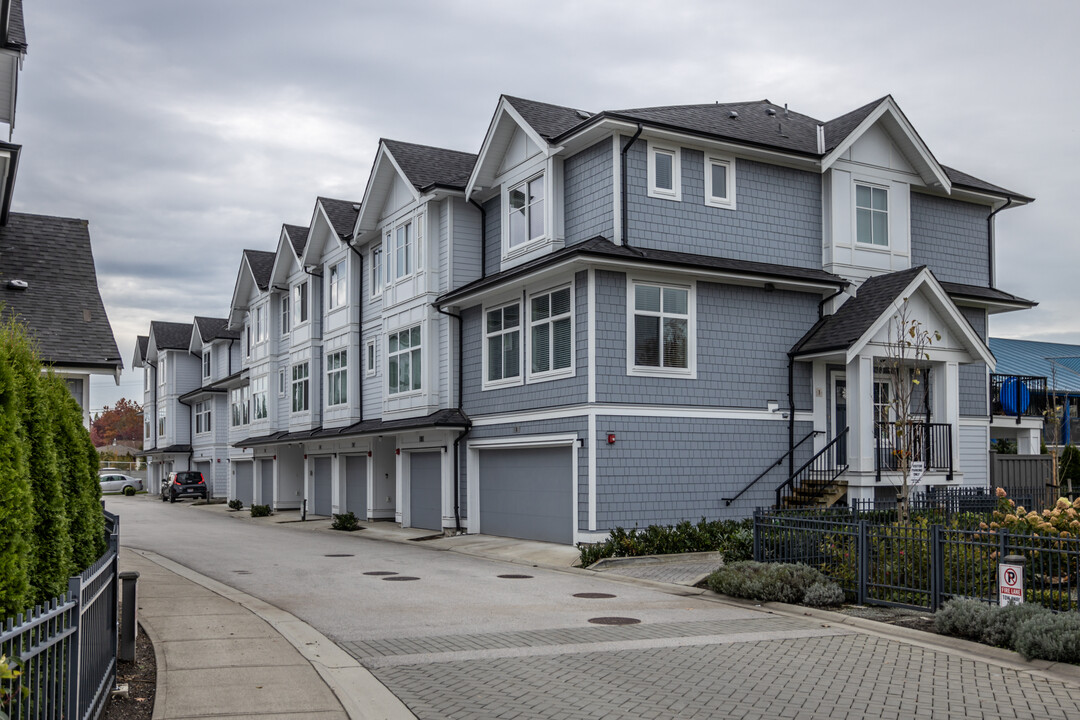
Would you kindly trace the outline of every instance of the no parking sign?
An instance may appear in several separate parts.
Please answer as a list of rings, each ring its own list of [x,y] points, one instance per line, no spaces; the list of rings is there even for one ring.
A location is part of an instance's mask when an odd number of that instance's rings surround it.
[[[1024,603],[1023,582],[1023,564],[1000,563],[998,567],[999,593],[999,605],[1003,607],[1009,605]]]

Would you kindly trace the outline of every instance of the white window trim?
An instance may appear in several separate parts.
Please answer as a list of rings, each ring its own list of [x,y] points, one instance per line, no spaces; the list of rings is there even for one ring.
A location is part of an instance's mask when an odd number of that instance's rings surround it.
[[[365,377],[372,377],[377,376],[379,364],[378,361],[377,339],[371,339],[366,342],[365,347],[364,359],[365,367]]]
[[[250,413],[250,419],[254,422],[258,422],[269,418],[269,381],[268,376],[261,376],[251,380],[250,385],[251,390],[250,395],[251,408]],[[261,392],[266,411],[265,416],[259,417],[257,413],[257,397]],[[260,392],[260,385],[262,388]]]
[[[293,298],[292,307],[294,328],[302,326],[310,322],[312,317],[311,288],[311,284],[309,280],[301,280],[289,290]],[[303,301],[306,296],[307,317],[303,319],[300,318],[301,309],[304,305]],[[298,289],[303,287],[304,291],[300,295],[301,302],[296,302]]]
[[[892,238],[893,234],[892,221],[892,209],[893,201],[890,184],[884,184],[880,181],[870,181],[859,178],[853,178],[851,182],[851,227],[852,247],[861,251],[866,250],[887,253],[892,253]],[[874,189],[880,189],[886,192],[887,209],[884,211],[886,215],[886,225],[888,234],[887,243],[883,245],[861,242],[858,238],[858,215],[857,194],[859,185]]]
[[[289,386],[287,373],[286,369],[283,368],[278,371],[279,375],[278,382],[279,388],[278,397],[285,397],[288,393],[288,388]]]
[[[577,353],[576,340],[576,306],[575,283],[571,281],[540,290],[527,294],[523,308],[522,323],[528,336],[522,344],[524,351],[523,368],[527,384],[538,383],[575,376],[576,372]],[[532,329],[531,304],[534,297],[550,294],[566,288],[570,289],[569,314],[571,335],[570,339],[571,359],[569,367],[535,373],[531,371],[532,345]],[[549,318],[543,322],[551,323]]]
[[[212,362],[211,353],[209,349],[203,351],[202,356],[202,377],[205,379],[209,379],[212,374]]]
[[[427,235],[427,212],[412,210],[389,222],[383,228],[384,239],[382,259],[385,270],[385,282],[379,293],[400,283],[422,275],[424,271],[424,245]],[[397,252],[396,245],[399,228],[412,224],[412,240],[406,251],[407,262],[411,261],[411,271],[397,276]]]
[[[735,172],[736,162],[735,157],[713,153],[706,153],[704,165],[704,201],[707,206],[733,210],[736,209],[736,197]],[[726,167],[727,181],[727,198],[714,197],[712,190],[712,165],[722,165]]]
[[[212,432],[212,403],[208,400],[195,403],[196,425],[196,435],[204,435]],[[201,416],[205,416],[205,428],[199,431],[199,426],[203,424]]]
[[[647,145],[647,193],[649,197],[671,200],[681,201],[681,151],[679,146],[648,140]],[[670,190],[656,187],[656,171],[655,156],[657,152],[673,155],[673,188]]]
[[[291,367],[290,400],[290,410],[291,414],[297,414],[310,412],[311,408],[311,363],[307,359],[293,364]],[[296,394],[295,387],[301,384],[304,386],[304,408],[296,409]],[[296,378],[296,369],[301,366],[305,366],[305,374],[303,378]]]
[[[371,276],[370,296],[373,298],[381,296],[385,286],[386,272],[385,267],[386,257],[384,247],[382,243],[376,243],[369,252],[369,256],[368,271]],[[379,257],[379,262],[377,267],[375,261],[376,253]]]
[[[426,390],[424,374],[428,369],[424,349],[428,344],[425,336],[426,330],[426,322],[408,324],[386,333],[385,338],[387,350],[384,361],[386,370],[384,377],[388,385],[383,386],[387,398],[396,400],[421,396]],[[416,326],[420,326],[420,336],[421,382],[420,388],[402,392],[390,393],[389,388],[389,365],[391,354],[389,350],[389,335],[398,334],[406,330],[410,331]],[[396,355],[404,354],[399,351]],[[410,347],[409,352],[414,348]]]
[[[330,265],[327,271],[328,276],[327,287],[328,300],[327,305],[328,311],[337,310],[347,306],[348,302],[348,264],[345,258]]]
[[[511,301],[501,302],[483,306],[481,316],[482,356],[482,391],[523,385],[524,380],[525,344],[525,334],[527,330],[527,325],[522,307],[524,303],[520,297]],[[518,376],[492,381],[488,381],[489,355],[488,347],[487,312],[511,306],[516,304],[519,308],[519,321],[518,328],[519,338],[518,345],[519,355]]]
[[[282,324],[281,331],[281,337],[288,337],[291,330],[292,320],[291,291],[289,294],[282,294],[280,300],[281,304],[280,311]]]
[[[341,348],[327,352],[325,361],[326,371],[325,399],[327,408],[339,408],[348,404],[348,398],[349,394],[348,385],[348,372],[349,368],[348,363],[350,353],[347,348]],[[345,397],[341,401],[336,403],[332,402],[330,397],[333,385],[333,376],[339,374],[344,375],[344,393]],[[343,353],[345,362],[339,368],[331,368],[331,357]]]
[[[534,170],[518,180],[503,183],[501,194],[501,226],[505,229],[502,233],[502,254],[504,258],[513,258],[527,253],[538,247],[550,242],[552,237],[551,188],[551,177],[546,164],[538,170]],[[540,177],[544,177],[544,233],[536,238],[531,238],[516,246],[510,246],[510,212],[509,195],[511,191]]]
[[[688,283],[648,277],[627,277],[626,315],[626,330],[627,374],[631,376],[648,377],[662,377],[686,379],[697,379],[696,355],[697,356],[696,280]],[[670,368],[635,365],[635,287],[640,284],[683,289],[688,290],[687,304],[688,368]]]
[[[162,354],[158,362],[157,370],[158,376],[158,384],[163,387],[166,385],[167,375],[167,355]]]

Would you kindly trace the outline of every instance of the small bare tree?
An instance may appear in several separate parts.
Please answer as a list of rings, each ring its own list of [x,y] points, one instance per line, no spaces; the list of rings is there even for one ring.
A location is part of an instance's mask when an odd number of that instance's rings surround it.
[[[898,519],[902,522],[909,521],[911,489],[914,485],[911,480],[911,464],[929,444],[929,437],[924,437],[916,426],[912,406],[916,389],[921,388],[924,394],[929,392],[927,380],[928,374],[929,349],[933,343],[941,340],[940,332],[926,330],[918,319],[912,316],[909,298],[903,298],[890,322],[888,340],[885,344],[885,357],[878,366],[890,380],[891,396],[883,400],[895,421],[891,452],[900,475],[898,499]]]

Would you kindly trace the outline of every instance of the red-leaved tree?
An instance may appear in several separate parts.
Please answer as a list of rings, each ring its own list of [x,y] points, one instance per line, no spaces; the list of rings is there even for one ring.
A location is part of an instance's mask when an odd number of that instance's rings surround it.
[[[142,422],[142,407],[136,402],[121,398],[114,407],[105,406],[100,414],[96,415],[91,424],[91,438],[95,446],[110,445],[115,441],[121,443],[130,441],[141,442],[143,433]]]

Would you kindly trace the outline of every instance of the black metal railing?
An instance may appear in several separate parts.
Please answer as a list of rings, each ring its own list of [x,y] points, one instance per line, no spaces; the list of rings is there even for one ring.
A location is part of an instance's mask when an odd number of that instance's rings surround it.
[[[849,430],[846,426],[840,433],[776,489],[776,508],[793,507],[802,507],[817,504],[827,491],[835,485],[837,479],[848,467],[846,453],[842,452],[846,447],[846,438]]]
[[[895,472],[901,469],[904,455],[909,454],[908,462],[923,462],[925,472],[947,472],[949,481],[953,479],[953,448],[951,424],[922,422],[916,420],[905,423],[895,422],[875,422],[876,454],[875,452],[877,481],[881,481],[882,472]]]
[[[1023,417],[1042,417],[1048,408],[1047,378],[1038,376],[1026,376],[999,374],[990,374],[990,416],[1003,415],[1015,418],[1018,425]]]
[[[805,436],[790,449],[782,455],[732,497],[723,498],[726,506],[730,505],[770,472],[777,467],[783,464],[784,461],[809,439],[823,432],[818,430],[813,430]]]

